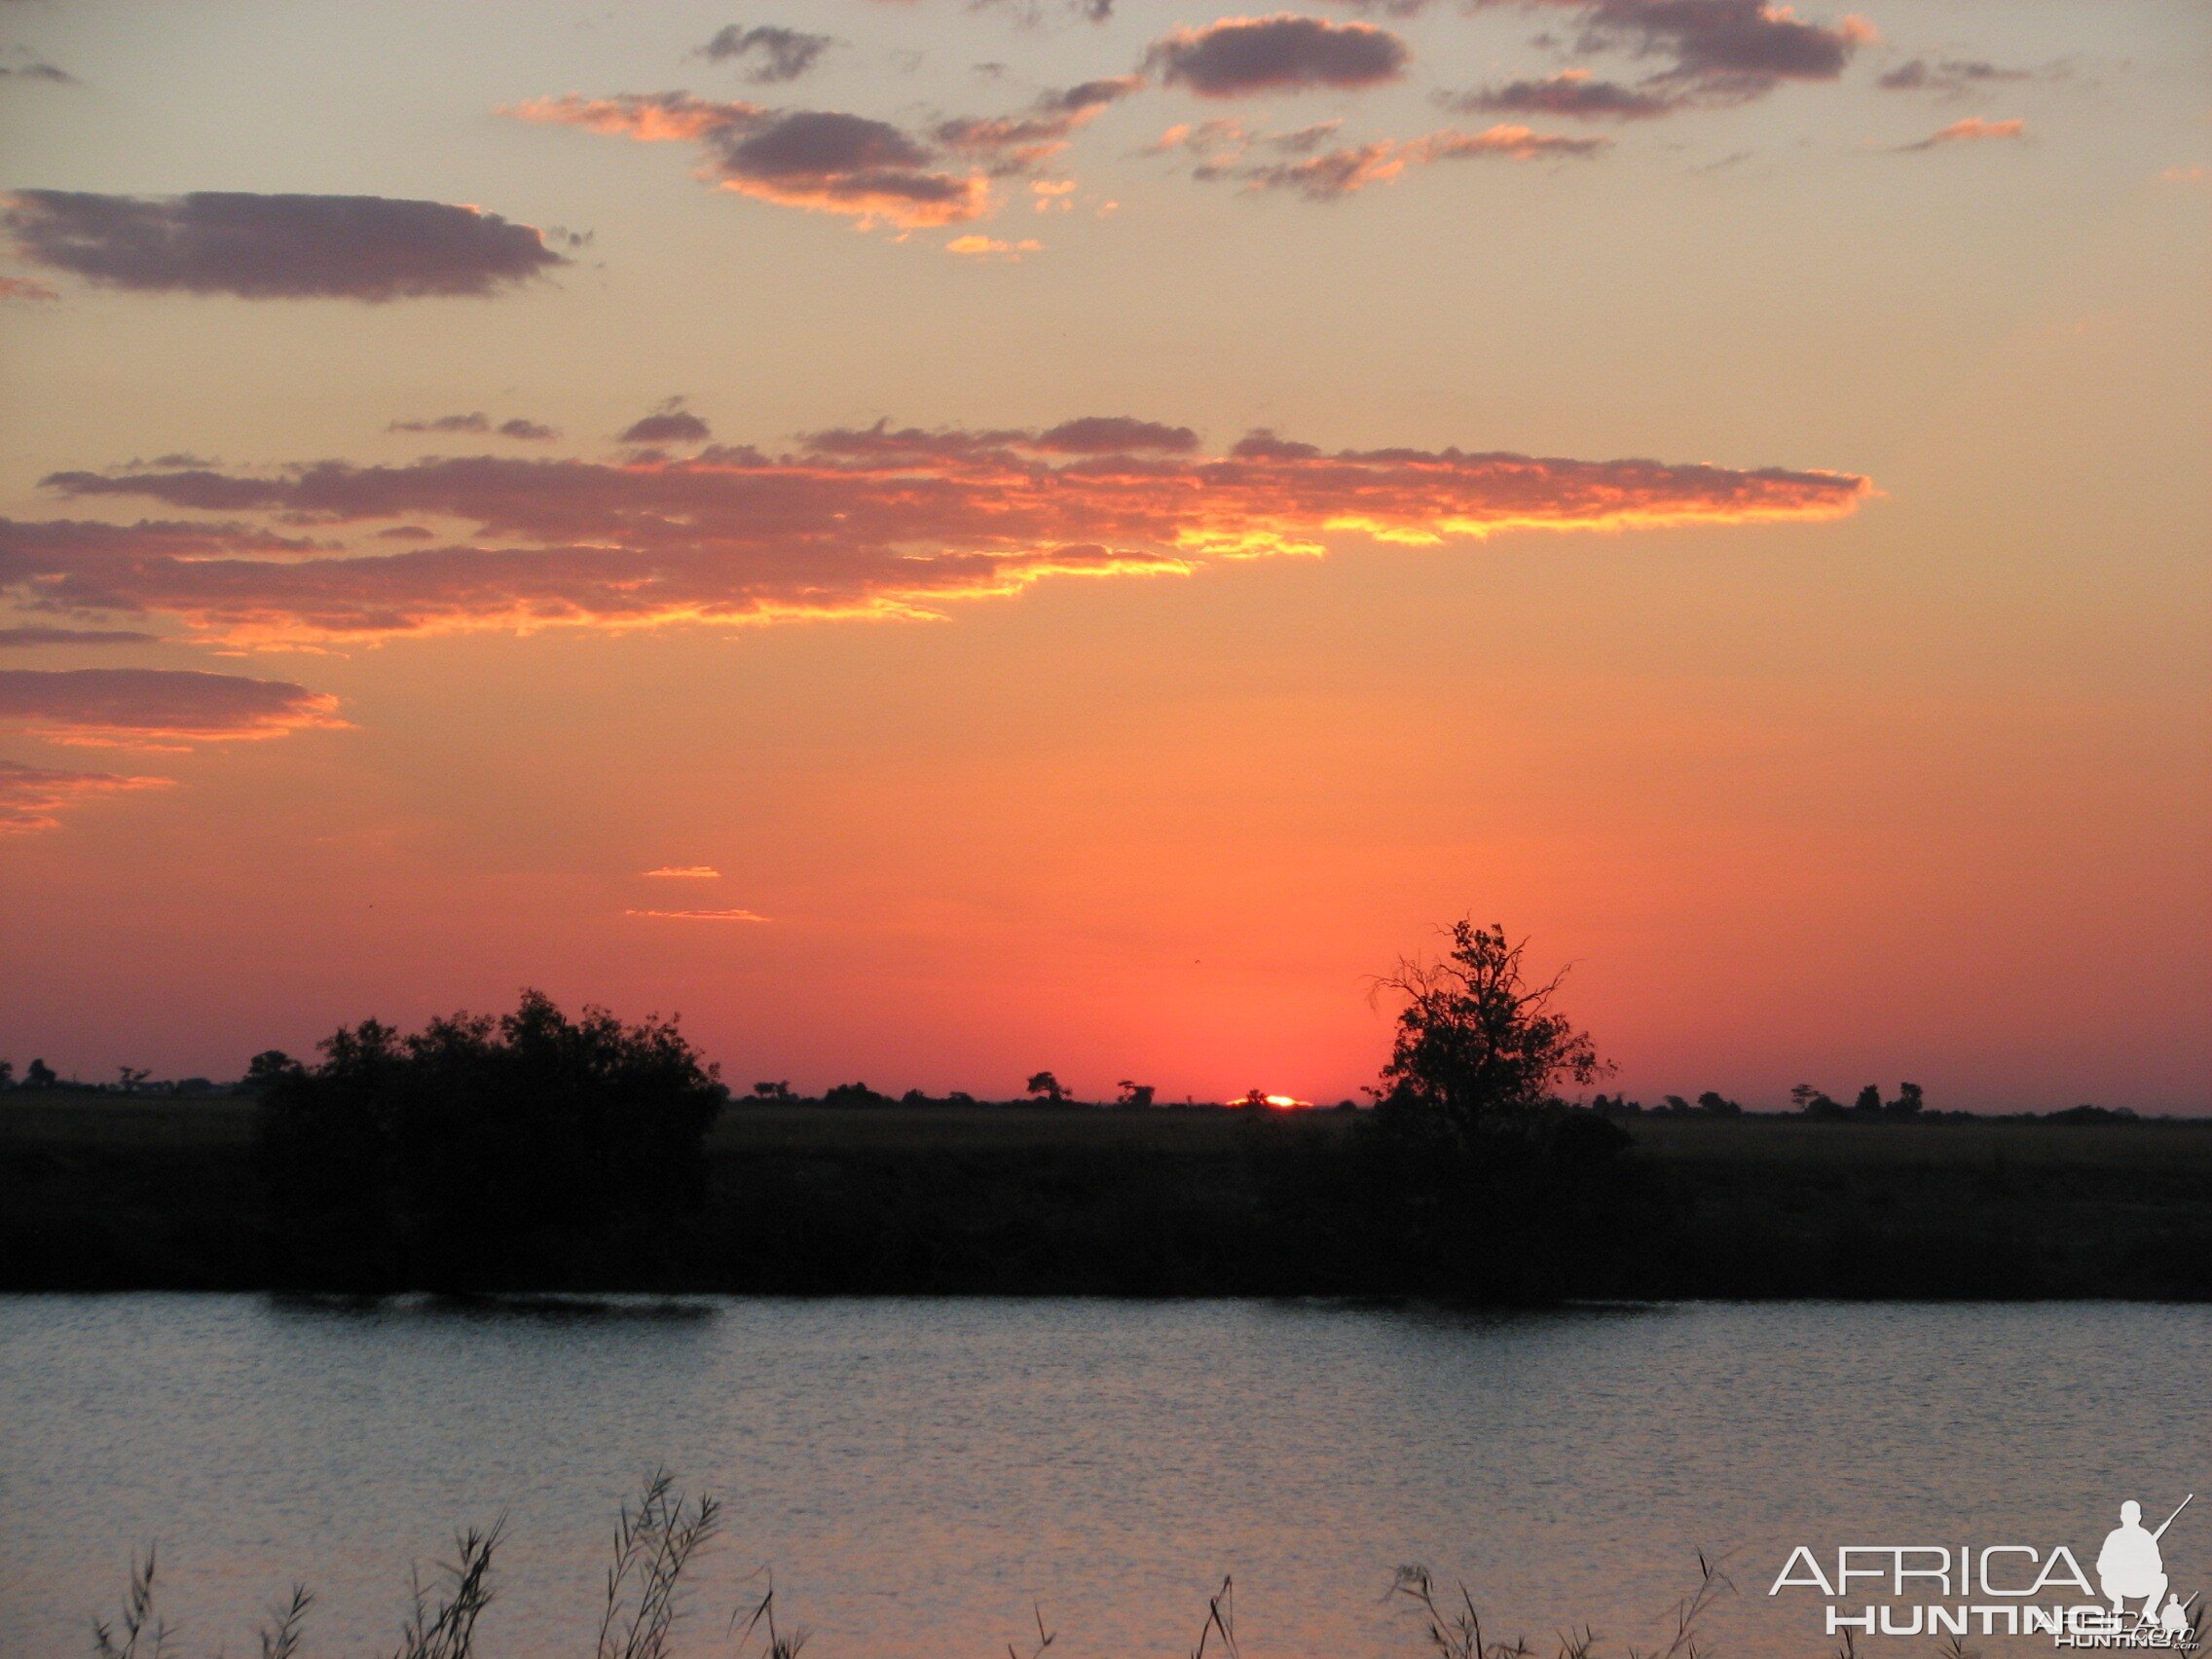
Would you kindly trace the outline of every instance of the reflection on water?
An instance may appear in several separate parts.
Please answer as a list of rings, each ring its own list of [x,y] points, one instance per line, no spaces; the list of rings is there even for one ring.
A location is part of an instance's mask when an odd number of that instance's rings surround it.
[[[1698,1550],[1726,1552],[1740,1589],[1706,1628],[1726,1654],[1826,1654],[1815,1604],[1763,1593],[1794,1543],[2066,1541],[2092,1549],[2120,1499],[2211,1492],[2212,1309],[2155,1307],[1701,1307],[1514,1316],[1238,1303],[546,1300],[347,1304],[221,1297],[0,1298],[0,1651],[83,1653],[90,1617],[114,1604],[134,1547],[157,1538],[190,1650],[246,1649],[253,1615],[299,1574],[319,1590],[314,1652],[389,1648],[412,1562],[438,1556],[455,1527],[508,1518],[488,1653],[530,1656],[588,1646],[613,1508],[656,1462],[730,1500],[729,1534],[701,1577],[693,1634],[702,1652],[764,1566],[821,1659],[1003,1652],[1041,1603],[1069,1659],[1188,1653],[1220,1576],[1234,1572],[1247,1655],[1414,1655],[1419,1632],[1381,1598],[1403,1562],[1465,1579],[1497,1625],[1537,1634],[1587,1620],[1620,1645],[1656,1635],[1664,1608],[1695,1585]],[[2212,1518],[2166,1540],[2176,1588],[2212,1586]]]
[[[274,1306],[293,1312],[349,1314],[387,1321],[415,1316],[425,1318],[534,1318],[574,1321],[713,1319],[724,1305],[715,1298],[564,1293],[550,1294],[471,1294],[450,1293],[398,1297],[287,1293],[272,1298]]]

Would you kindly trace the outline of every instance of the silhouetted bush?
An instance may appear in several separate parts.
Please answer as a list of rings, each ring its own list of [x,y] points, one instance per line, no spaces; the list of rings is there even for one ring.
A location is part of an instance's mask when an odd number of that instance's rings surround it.
[[[611,1252],[629,1262],[705,1199],[704,1138],[727,1093],[672,1021],[626,1025],[604,1010],[588,1009],[573,1021],[541,993],[526,991],[515,1013],[498,1018],[455,1014],[407,1036],[375,1020],[340,1030],[321,1045],[323,1062],[309,1067],[274,1051],[255,1058],[247,1082],[258,1094],[256,1149],[289,1280],[320,1284],[471,1286],[587,1277]]]

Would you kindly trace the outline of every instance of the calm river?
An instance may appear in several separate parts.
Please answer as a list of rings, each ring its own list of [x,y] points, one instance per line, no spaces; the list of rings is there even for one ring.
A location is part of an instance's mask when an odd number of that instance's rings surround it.
[[[2070,1546],[2088,1567],[2122,1499],[2139,1497],[2153,1525],[2194,1489],[2199,1496],[2162,1540],[2167,1571],[2184,1596],[2212,1582],[2212,1309],[2197,1307],[1717,1305],[1501,1318],[1298,1304],[730,1300],[593,1311],[463,1311],[422,1304],[354,1310],[214,1296],[0,1297],[0,1652],[87,1654],[90,1620],[118,1602],[135,1547],[160,1540],[165,1604],[191,1655],[251,1652],[253,1616],[298,1575],[319,1592],[311,1654],[390,1651],[412,1563],[439,1560],[454,1528],[507,1519],[482,1652],[589,1655],[607,1537],[617,1503],[655,1463],[728,1500],[730,1527],[699,1576],[684,1651],[723,1652],[726,1616],[771,1567],[784,1619],[810,1628],[809,1659],[1003,1654],[1042,1604],[1058,1659],[1189,1654],[1212,1590],[1234,1573],[1238,1636],[1248,1659],[1418,1655],[1419,1629],[1382,1596],[1401,1562],[1467,1581],[1497,1634],[1594,1623],[1611,1653],[1658,1635],[1663,1609],[1696,1583],[1698,1551],[1723,1556],[1738,1588],[1702,1627],[1719,1653],[1756,1657],[1829,1654],[1819,1592],[1766,1593],[1793,1545],[1907,1544]],[[2052,1650],[2047,1639],[1972,1641],[1988,1654]],[[1933,1653],[1934,1641],[1875,1641],[1869,1652]]]

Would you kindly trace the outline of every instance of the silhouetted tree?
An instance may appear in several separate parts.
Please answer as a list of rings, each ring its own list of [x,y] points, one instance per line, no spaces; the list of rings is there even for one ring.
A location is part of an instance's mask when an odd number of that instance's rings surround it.
[[[1051,1071],[1041,1071],[1030,1076],[1025,1086],[1025,1092],[1048,1103],[1060,1104],[1068,1098],[1067,1093]]]
[[[1899,1097],[1886,1103],[1883,1109],[1886,1116],[1899,1119],[1910,1119],[1919,1116],[1925,1106],[1922,1087],[1914,1083],[1900,1083]]]
[[[1713,1090],[1706,1090],[1697,1097],[1697,1107],[1710,1116],[1733,1117],[1742,1115],[1743,1108],[1739,1103],[1729,1099]]]
[[[1883,1107],[1881,1092],[1877,1085],[1869,1084],[1862,1087],[1856,1098],[1851,1109],[1854,1115],[1871,1117],[1880,1115]]]
[[[14,1086],[14,1066],[11,1060],[0,1059],[0,1091],[4,1091]]]
[[[1465,1143],[1524,1128],[1558,1103],[1557,1088],[1567,1084],[1587,1086],[1608,1072],[1588,1033],[1577,1029],[1553,1004],[1565,973],[1539,984],[1527,979],[1522,965],[1526,942],[1509,942],[1500,928],[1483,929],[1463,919],[1450,929],[1451,947],[1442,961],[1403,960],[1377,989],[1403,997],[1392,1052],[1383,1070],[1378,1116],[1419,1127],[1426,1136]]]
[[[589,1272],[594,1249],[618,1235],[653,1238],[705,1198],[704,1138],[727,1093],[671,1020],[626,1025],[605,1010],[588,1008],[573,1021],[541,993],[526,990],[515,1012],[499,1018],[456,1014],[408,1036],[374,1019],[337,1032],[320,1046],[322,1063],[308,1067],[275,1051],[256,1057],[248,1078],[259,1093],[258,1158],[287,1237],[295,1276],[448,1285],[556,1281]]]
[[[265,1094],[273,1088],[302,1071],[301,1063],[282,1051],[271,1050],[255,1054],[249,1062],[243,1082],[246,1089],[254,1094]]]
[[[1437,1290],[1488,1299],[1540,1299],[1557,1293],[1567,1254],[1588,1248],[1604,1222],[1602,1195],[1608,1168],[1629,1140],[1618,1124],[1594,1114],[1567,1112],[1558,1092],[1566,1086],[1588,1086],[1609,1072],[1591,1038],[1555,1006],[1563,975],[1532,982],[1523,971],[1526,943],[1461,919],[1449,930],[1449,947],[1441,961],[1404,959],[1377,987],[1401,999],[1395,1038],[1365,1137],[1384,1188],[1374,1200],[1376,1213],[1397,1232],[1396,1247],[1411,1257],[1400,1272],[1428,1277]]]
[[[1122,1105],[1147,1107],[1154,1104],[1156,1090],[1155,1086],[1137,1083],[1124,1078],[1118,1085],[1117,1102]]]
[[[118,1088],[125,1093],[135,1093],[145,1086],[150,1076],[150,1070],[143,1068],[136,1068],[125,1065],[119,1067]]]
[[[58,1081],[56,1073],[41,1058],[34,1057],[25,1071],[22,1088],[33,1089],[46,1089],[54,1088]]]
[[[857,1082],[832,1086],[823,1095],[824,1104],[843,1106],[868,1106],[888,1103],[888,1098],[874,1090],[864,1082]]]
[[[1790,1098],[1801,1114],[1811,1118],[1831,1118],[1843,1116],[1844,1108],[1825,1092],[1808,1084],[1799,1084],[1790,1089]]]
[[[795,1098],[789,1081],[763,1081],[754,1083],[752,1092],[756,1098],[776,1101],[789,1101]]]

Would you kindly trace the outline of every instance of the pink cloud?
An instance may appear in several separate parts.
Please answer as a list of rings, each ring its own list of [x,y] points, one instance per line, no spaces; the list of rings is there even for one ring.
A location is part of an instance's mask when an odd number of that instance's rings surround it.
[[[1680,106],[1678,93],[1596,79],[1585,69],[1569,68],[1542,80],[1523,80],[1448,96],[1442,100],[1450,107],[1462,111],[1620,121],[1650,119],[1668,114]]]
[[[1315,201],[1333,200],[1376,184],[1394,180],[1408,169],[1444,162],[1494,156],[1521,161],[1551,157],[1587,158],[1608,146],[1610,139],[1539,133],[1524,126],[1497,125],[1475,134],[1449,129],[1411,140],[1382,139],[1321,150],[1301,160],[1225,169],[1245,180],[1248,189],[1290,190]]]
[[[87,802],[125,793],[171,788],[172,779],[50,769],[0,759],[0,833],[18,833],[57,829],[61,814]]]
[[[1153,44],[1144,62],[1167,84],[1184,86],[1204,97],[1229,97],[1317,89],[1356,90],[1401,79],[1410,55],[1404,41],[1389,31],[1365,22],[1340,23],[1282,12],[1263,18],[1225,18],[1203,28],[1180,27]]]
[[[293,683],[195,671],[140,669],[79,669],[71,670],[0,670],[0,723],[62,744],[173,750],[201,742],[267,739],[311,726],[339,727],[336,699]]]
[[[627,916],[643,918],[686,921],[754,923],[766,923],[769,918],[750,910],[739,908],[710,909],[648,909],[631,908],[622,912]]]
[[[248,299],[342,298],[374,303],[430,296],[485,296],[530,281],[570,261],[546,245],[538,230],[469,205],[376,197],[207,192],[162,199],[28,189],[7,197],[0,217],[22,258],[101,285],[138,291],[226,294]]]
[[[1034,239],[1024,239],[1012,241],[977,234],[967,234],[946,242],[946,251],[956,256],[1018,262],[1029,254],[1042,251],[1044,243]]]
[[[940,122],[932,130],[933,137],[948,151],[980,160],[996,174],[1018,174],[1034,169],[1066,149],[1072,135],[1116,101],[1143,88],[1143,78],[1132,76],[1091,81],[1040,95],[1027,110],[1013,116],[955,118]]]
[[[888,123],[841,112],[771,109],[742,101],[712,101],[676,92],[587,99],[574,94],[533,100],[499,112],[526,121],[566,125],[646,142],[689,141],[701,145],[708,159],[700,176],[721,189],[778,204],[911,228],[950,225],[982,217],[993,205],[982,174],[957,174],[936,166],[938,151]]]
[[[1868,491],[1865,479],[1835,472],[1547,458],[1446,448],[1324,451],[1261,432],[1207,458],[1187,426],[1087,416],[1045,430],[867,427],[814,433],[793,454],[713,445],[684,460],[650,455],[614,462],[494,457],[427,458],[397,466],[325,461],[275,471],[67,472],[44,482],[71,499],[215,505],[225,524],[0,521],[0,588],[33,608],[172,618],[209,640],[309,642],[474,629],[758,622],[795,616],[934,615],[955,600],[1016,593],[1050,576],[1183,573],[1215,560],[1322,552],[1326,537],[1443,544],[1514,529],[1587,530],[1834,518],[1853,511]],[[359,535],[375,551],[303,550],[241,517]],[[453,544],[392,549],[381,529],[427,517],[473,527]]]
[[[1832,25],[1801,18],[1789,7],[1761,0],[1510,0],[1514,3],[1548,5],[1576,14],[1579,49],[1662,57],[1667,66],[1628,87],[1617,83],[1523,83],[1459,95],[1458,106],[1628,119],[1683,109],[1740,104],[1764,96],[1786,82],[1830,82],[1840,77],[1860,47],[1877,40],[1876,30],[1865,19],[1849,14]],[[1503,5],[1509,0],[1474,0],[1477,5]]]
[[[1995,139],[2016,139],[2025,136],[2026,123],[2022,118],[1991,121],[1976,117],[1970,117],[1949,125],[1916,142],[1899,147],[1905,152],[1925,151],[1945,144]]]

